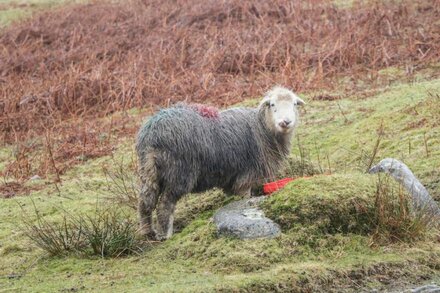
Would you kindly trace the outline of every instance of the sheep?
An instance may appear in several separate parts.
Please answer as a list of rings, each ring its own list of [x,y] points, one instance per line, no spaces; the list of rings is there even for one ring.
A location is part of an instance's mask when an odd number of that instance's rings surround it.
[[[149,238],[162,240],[171,237],[173,232],[174,210],[177,201],[187,193],[199,193],[215,187],[223,189],[227,194],[233,194],[250,196],[251,190],[265,179],[273,178],[290,151],[292,134],[298,123],[298,113],[297,106],[305,104],[303,100],[286,88],[277,86],[267,93],[257,108],[234,108],[220,112],[210,107],[180,103],[170,108],[161,110],[142,126],[137,136],[136,149],[139,161],[139,170],[141,185],[138,210],[140,219],[141,234]],[[158,229],[152,229],[152,213],[156,209]]]

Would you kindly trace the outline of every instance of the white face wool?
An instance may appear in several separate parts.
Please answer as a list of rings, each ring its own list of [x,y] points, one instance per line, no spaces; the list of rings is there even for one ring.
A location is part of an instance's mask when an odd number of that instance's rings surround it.
[[[295,94],[291,91],[285,88],[281,87],[275,87],[267,93],[260,105],[260,107],[265,106],[269,108],[269,116],[273,125],[272,128],[281,133],[288,133],[292,131],[296,127],[298,120],[298,115],[297,106],[306,104],[306,103]]]

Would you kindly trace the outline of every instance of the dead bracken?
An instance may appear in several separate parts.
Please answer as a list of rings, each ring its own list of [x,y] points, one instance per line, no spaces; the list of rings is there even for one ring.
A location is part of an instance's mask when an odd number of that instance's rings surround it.
[[[0,59],[0,92],[2,102],[0,106],[0,134],[7,141],[13,140],[13,133],[40,130],[46,126],[71,117],[103,115],[137,106],[144,107],[156,104],[164,105],[173,101],[209,102],[219,106],[229,105],[248,97],[254,97],[275,83],[285,84],[297,91],[313,89],[332,88],[336,77],[345,74],[365,80],[374,79],[375,72],[384,67],[403,65],[420,67],[438,59],[440,55],[440,35],[436,22],[440,13],[440,5],[428,5],[423,1],[378,2],[365,4],[356,2],[352,8],[340,8],[322,0],[317,0],[309,3],[280,0],[270,3],[263,1],[245,2],[230,0],[221,3],[196,0],[176,8],[174,1],[132,1],[129,5],[113,3],[98,3],[63,7],[40,15],[22,24],[9,27],[0,37],[2,52]]]

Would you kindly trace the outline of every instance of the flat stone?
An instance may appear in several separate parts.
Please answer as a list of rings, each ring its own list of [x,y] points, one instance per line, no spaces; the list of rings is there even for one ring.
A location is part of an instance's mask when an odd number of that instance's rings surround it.
[[[440,292],[440,287],[434,284],[430,284],[432,285],[426,285],[416,288],[413,289],[406,292],[417,293],[434,293]]]
[[[274,222],[265,216],[263,211],[258,206],[259,203],[266,199],[265,195],[264,196],[256,197],[233,202],[219,209],[214,216],[214,222],[217,227],[217,232],[219,236],[230,236],[242,239],[273,238],[279,236],[281,232],[279,225]]]
[[[432,284],[423,285],[415,288],[412,286],[408,288],[409,287],[401,287],[397,286],[396,288],[391,287],[390,289],[386,290],[386,292],[395,293],[440,293],[440,288],[439,284],[432,283]],[[378,292],[378,290],[374,290],[376,291],[371,290],[370,293],[374,292]]]

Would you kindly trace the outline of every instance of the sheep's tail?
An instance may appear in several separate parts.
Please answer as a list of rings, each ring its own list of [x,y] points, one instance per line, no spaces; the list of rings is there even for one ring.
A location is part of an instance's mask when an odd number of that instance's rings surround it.
[[[141,185],[139,197],[139,208],[138,208],[140,220],[140,227],[143,234],[149,235],[153,234],[152,225],[152,213],[156,207],[160,192],[160,188],[158,171],[157,164],[157,157],[156,152],[152,151],[147,151],[139,156],[140,162],[139,161],[140,170],[139,170],[141,181]]]

